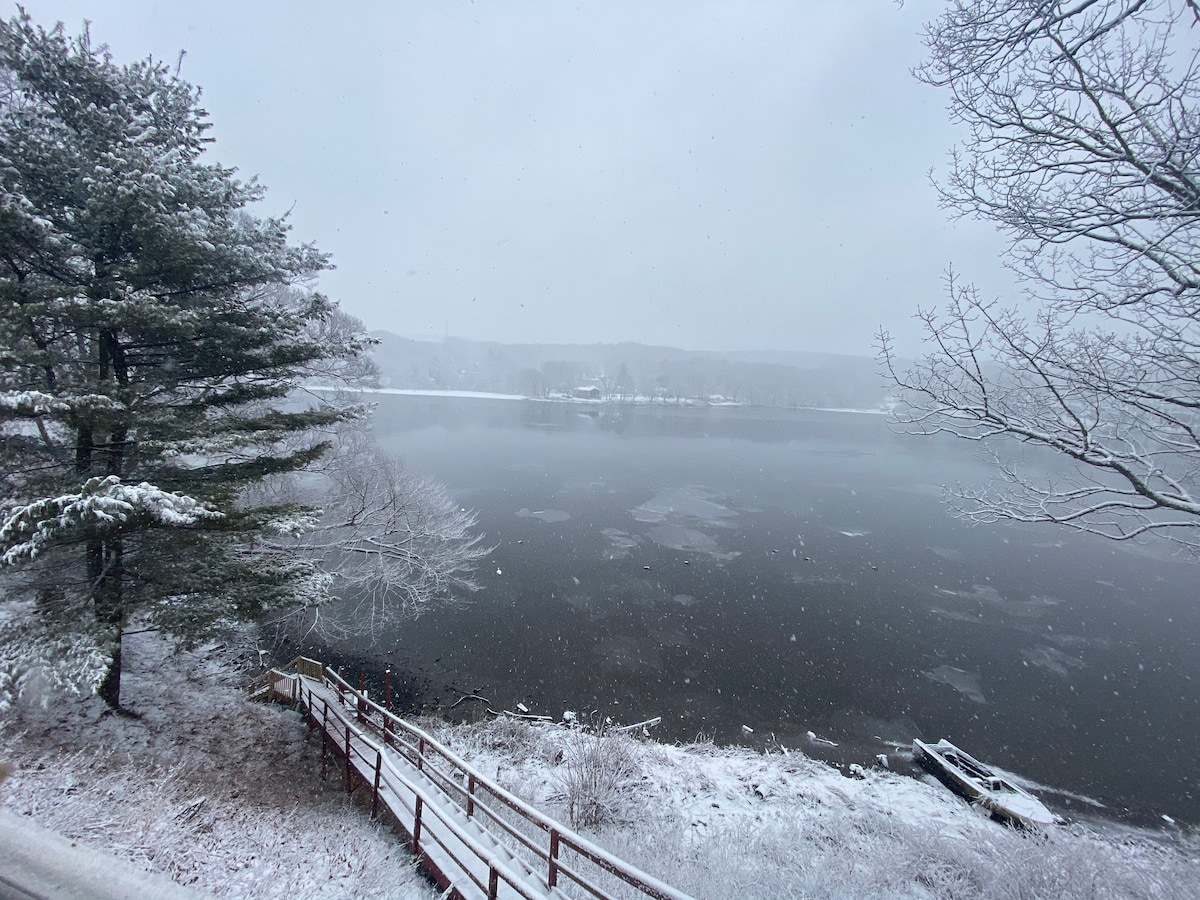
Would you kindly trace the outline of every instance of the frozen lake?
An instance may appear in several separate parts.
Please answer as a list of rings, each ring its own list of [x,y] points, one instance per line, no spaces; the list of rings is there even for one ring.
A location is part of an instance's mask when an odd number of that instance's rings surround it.
[[[516,401],[380,395],[375,427],[380,442],[419,471],[434,475],[480,515],[481,528],[498,547],[479,571],[484,588],[465,607],[430,611],[373,647],[341,648],[340,660],[417,674],[417,698],[448,705],[459,696],[449,686],[479,691],[500,708],[524,702],[533,712],[596,711],[625,723],[662,715],[659,740],[690,740],[699,735],[760,746],[773,741],[839,762],[867,763],[897,743],[947,737],[984,760],[1078,796],[1048,795],[1056,809],[1086,811],[1091,797],[1117,816],[1148,823],[1163,814],[1200,823],[1196,748],[1200,730],[1198,567],[1143,548],[1119,545],[1042,526],[965,527],[940,505],[940,483],[985,480],[990,472],[967,444],[897,436],[879,415],[806,411],[608,407]],[[808,731],[839,746],[810,742]]]

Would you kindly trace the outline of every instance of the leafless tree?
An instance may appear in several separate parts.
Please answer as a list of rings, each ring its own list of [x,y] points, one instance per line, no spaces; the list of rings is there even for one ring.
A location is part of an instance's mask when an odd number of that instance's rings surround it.
[[[1025,298],[1010,308],[949,277],[946,309],[918,311],[929,350],[912,368],[901,368],[888,333],[878,336],[882,362],[904,399],[896,420],[917,433],[945,432],[985,444],[995,455],[1001,477],[987,487],[952,490],[958,511],[974,520],[1052,522],[1122,540],[1155,535],[1200,553],[1200,500],[1196,491],[1200,454],[1200,20],[1194,0],[956,0],[925,32],[930,55],[916,77],[949,92],[951,119],[967,127],[970,138],[952,153],[948,174],[936,183],[943,204],[954,215],[991,220],[1011,241],[1006,262],[1022,281]],[[1013,441],[1045,447],[1071,463],[1065,475],[1035,474],[1014,464]]]
[[[283,506],[302,510],[264,550],[285,552],[314,562],[320,583],[314,583],[311,597],[288,609],[281,622],[292,630],[315,631],[332,640],[349,636],[377,636],[390,626],[437,603],[453,603],[479,588],[473,576],[477,563],[493,550],[476,530],[476,513],[456,503],[440,483],[407,469],[402,461],[381,450],[363,429],[349,425],[336,434],[333,447],[314,472],[276,483],[277,498]]]
[[[338,392],[346,415],[334,422],[296,434],[280,434],[275,449],[292,452],[315,445],[324,449],[304,470],[265,478],[243,489],[242,507],[267,509],[266,535],[241,549],[259,568],[286,571],[290,588],[284,595],[261,605],[274,623],[291,632],[316,633],[329,640],[376,635],[400,620],[438,603],[452,603],[478,588],[473,576],[476,563],[492,551],[475,531],[476,513],[458,505],[439,482],[407,469],[402,461],[382,451],[369,433],[370,403],[351,403],[363,388],[378,384],[378,370],[366,351],[374,342],[359,319],[335,307],[308,324],[308,336],[325,346],[355,350],[328,364],[304,366],[305,391]],[[305,301],[302,291],[269,287],[256,299],[263,304],[291,308]]]

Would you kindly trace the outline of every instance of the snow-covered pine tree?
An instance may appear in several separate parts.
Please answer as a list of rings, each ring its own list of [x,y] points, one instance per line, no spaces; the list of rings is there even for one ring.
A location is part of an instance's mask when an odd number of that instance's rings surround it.
[[[256,614],[317,576],[316,566],[285,554],[243,553],[248,541],[288,510],[241,503],[245,488],[265,477],[300,469],[321,455],[327,445],[313,435],[355,413],[328,403],[286,401],[301,375],[324,362],[352,358],[364,347],[361,337],[312,327],[336,309],[325,297],[309,292],[301,302],[276,303],[280,285],[305,284],[329,263],[315,248],[289,243],[284,219],[258,218],[249,211],[264,189],[203,158],[208,126],[198,91],[160,61],[118,65],[84,33],[78,37],[36,27],[24,13],[0,24],[0,569],[34,559],[23,571],[42,579],[28,612],[89,624],[111,662],[97,689],[106,702],[119,709],[121,628],[134,611],[147,610],[177,629],[202,628],[226,616]]]

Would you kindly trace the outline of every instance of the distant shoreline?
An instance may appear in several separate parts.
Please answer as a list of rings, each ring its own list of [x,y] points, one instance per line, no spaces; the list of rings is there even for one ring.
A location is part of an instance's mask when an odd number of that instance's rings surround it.
[[[388,388],[349,388],[324,385],[309,385],[308,390],[335,392],[340,391],[354,393],[470,399],[508,400],[539,402],[571,403],[593,406],[617,405],[643,407],[656,405],[666,407],[693,408],[731,408],[735,407],[777,409],[792,409],[810,411],[880,415],[889,415],[891,411],[887,409],[880,409],[837,407],[776,407],[742,403],[731,401],[719,403],[704,403],[692,400],[675,403],[662,402],[656,404],[646,398],[624,401],[600,400],[566,397],[531,397],[523,395],[455,390]]]

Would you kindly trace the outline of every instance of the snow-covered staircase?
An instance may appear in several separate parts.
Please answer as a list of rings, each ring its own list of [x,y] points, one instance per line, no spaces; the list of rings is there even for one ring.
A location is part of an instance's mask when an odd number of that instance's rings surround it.
[[[384,817],[404,836],[430,875],[455,898],[528,898],[645,896],[670,900],[687,900],[687,896],[606,852],[491,782],[422,730],[382,708],[318,662],[299,657],[283,671],[273,669],[250,686],[251,696],[301,706],[310,727],[321,732],[323,772],[333,764],[341,770],[347,791],[370,790],[371,814]]]

